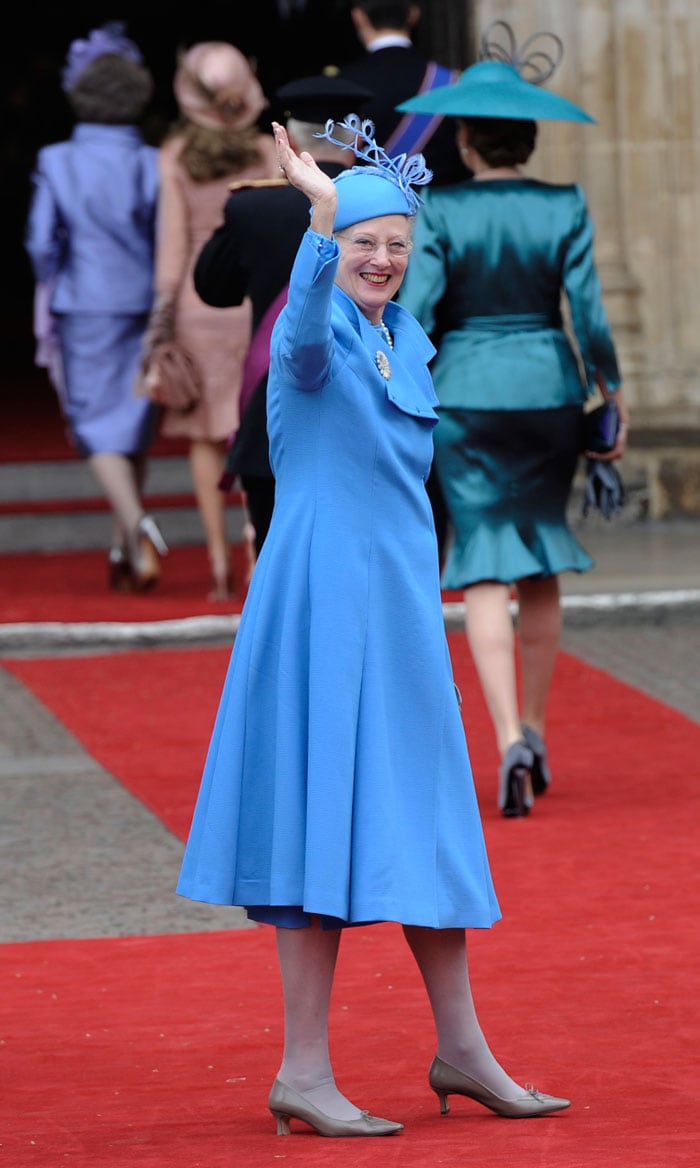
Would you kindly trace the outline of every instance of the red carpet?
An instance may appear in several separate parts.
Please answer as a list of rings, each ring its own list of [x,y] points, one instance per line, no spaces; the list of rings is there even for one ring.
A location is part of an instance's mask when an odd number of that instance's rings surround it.
[[[102,551],[9,553],[0,555],[0,624],[31,622],[135,622],[183,619],[194,616],[240,613],[246,593],[247,562],[243,544],[232,548],[234,596],[227,602],[210,602],[206,598],[210,586],[205,546],[174,546],[161,562],[162,574],[157,586],[147,593],[122,595],[110,591],[107,586],[107,555]],[[444,592],[443,600],[461,601],[462,593]]]
[[[547,1068],[548,1078],[577,1092],[579,1114],[522,1124],[501,1120],[466,1100],[453,1100],[451,1116],[444,1118],[425,1078],[432,1054],[431,1027],[422,989],[397,926],[350,930],[341,949],[331,1019],[337,1079],[348,1093],[406,1124],[406,1132],[388,1141],[323,1139],[293,1120],[291,1137],[281,1140],[265,1104],[281,1047],[280,993],[271,929],[202,935],[7,946],[0,950],[0,975],[8,1016],[3,1027],[6,1060],[13,1070],[3,1098],[11,1122],[4,1127],[3,1150],[11,1168],[68,1164],[81,1168],[132,1164],[157,1168],[256,1168],[281,1162],[307,1168],[385,1164],[397,1166],[551,1164],[609,1164],[621,1148],[619,1111],[567,1069],[575,1059],[574,1042],[542,1043],[535,1000],[514,1036],[495,987],[503,978],[498,969],[506,950],[474,944],[475,985],[494,1046],[507,1058]],[[567,1029],[567,1011],[547,1003],[548,1025]]]
[[[280,1142],[264,1103],[279,1053],[281,1017],[272,936],[266,929],[210,935],[13,945],[0,948],[7,1016],[3,1029],[13,1095],[5,1145],[13,1168],[58,1163],[223,1168],[240,1164],[361,1165],[379,1162],[409,1168],[473,1163],[481,1168],[531,1164],[544,1168],[659,1168],[696,1163],[700,1126],[696,1115],[698,912],[697,846],[687,826],[697,822],[700,799],[696,770],[700,725],[564,654],[557,669],[549,735],[556,782],[528,820],[504,821],[495,810],[495,751],[463,636],[450,637],[503,920],[490,932],[471,934],[472,974],[482,1020],[495,1050],[516,1076],[575,1100],[570,1113],[530,1123],[502,1121],[474,1104],[454,1098],[450,1117],[442,1118],[425,1078],[432,1051],[431,1027],[423,994],[396,926],[350,931],[344,940],[334,1010],[333,1037],[338,1076],[344,1088],[376,1111],[407,1122],[404,1134],[386,1141],[328,1141],[304,1133]],[[185,836],[229,652],[221,649],[149,651],[108,656],[3,662],[78,736],[87,749],[181,837]]]
[[[106,551],[3,554],[0,558],[0,623],[41,622],[137,622],[181,619],[193,616],[240,613],[246,590],[245,582],[246,571],[245,554],[242,544],[233,548],[234,597],[227,602],[209,602],[206,597],[210,587],[206,549],[202,546],[174,546],[161,562],[162,578],[153,589],[144,593],[120,594],[108,590]]]

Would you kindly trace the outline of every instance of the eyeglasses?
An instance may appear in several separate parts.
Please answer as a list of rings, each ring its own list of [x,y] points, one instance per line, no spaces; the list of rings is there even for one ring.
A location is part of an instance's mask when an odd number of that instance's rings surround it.
[[[366,257],[374,255],[383,245],[392,259],[402,259],[407,258],[413,247],[413,241],[409,239],[401,239],[386,241],[378,241],[369,237],[361,236],[348,237],[341,232],[336,232],[335,237],[347,238],[350,245],[354,250]]]

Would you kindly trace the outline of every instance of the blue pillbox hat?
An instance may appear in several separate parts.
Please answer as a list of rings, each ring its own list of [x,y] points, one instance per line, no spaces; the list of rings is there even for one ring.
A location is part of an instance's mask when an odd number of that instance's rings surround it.
[[[315,135],[350,150],[365,163],[342,171],[334,180],[338,199],[334,228],[337,232],[357,222],[388,215],[414,216],[422,199],[412,187],[424,185],[432,179],[432,173],[425,165],[424,157],[420,154],[410,155],[402,154],[392,159],[374,140],[374,124],[370,119],[363,120],[356,114],[349,114],[338,124],[346,137],[340,138],[334,136],[334,120],[328,119],[324,132]]]
[[[351,225],[361,221],[387,215],[397,214],[411,216],[415,214],[416,204],[395,182],[384,173],[371,167],[354,167],[340,173],[334,180],[338,196],[338,202],[334,226],[334,230],[342,230]]]

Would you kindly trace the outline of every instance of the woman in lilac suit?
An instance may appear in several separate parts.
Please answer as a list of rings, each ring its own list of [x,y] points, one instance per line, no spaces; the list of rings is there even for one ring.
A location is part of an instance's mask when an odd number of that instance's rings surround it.
[[[38,154],[25,242],[37,282],[37,304],[46,305],[58,350],[50,365],[68,427],[79,454],[86,458],[113,512],[113,535],[109,558],[110,584],[119,590],[152,586],[159,574],[158,554],[168,550],[153,519],[145,513],[141,495],[145,477],[145,456],[155,432],[154,406],[133,392],[140,361],[142,340],[153,298],[155,227],[158,185],[157,150],[145,143],[137,126],[152,96],[153,82],[136,45],[124,36],[121,24],[114,23],[92,31],[87,39],[72,42],[61,82],[78,121],[69,140],[44,147]]]

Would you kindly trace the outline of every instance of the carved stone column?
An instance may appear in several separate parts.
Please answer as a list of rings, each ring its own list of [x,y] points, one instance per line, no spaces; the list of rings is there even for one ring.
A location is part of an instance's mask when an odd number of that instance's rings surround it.
[[[632,272],[626,250],[625,215],[621,164],[624,134],[619,88],[619,57],[616,33],[615,4],[608,0],[585,0],[577,6],[578,21],[576,53],[578,59],[581,104],[597,118],[598,123],[586,140],[583,154],[584,184],[596,225],[597,259],[606,305],[619,352],[628,398],[633,405],[643,396],[641,377],[644,366],[644,349],[640,297],[642,288]]]
[[[519,44],[537,32],[554,32],[564,44],[564,59],[547,86],[581,105],[597,119],[597,126],[559,123],[539,123],[539,145],[529,171],[551,181],[579,181],[584,188],[596,229],[596,259],[604,291],[605,304],[625,368],[625,379],[632,382],[641,329],[639,306],[640,288],[631,271],[625,252],[623,201],[620,182],[620,140],[616,83],[616,57],[614,5],[610,0],[580,0],[576,3],[562,2],[554,6],[541,0],[521,0],[511,3],[483,0],[475,5],[477,34],[493,19],[506,19],[512,26]]]

